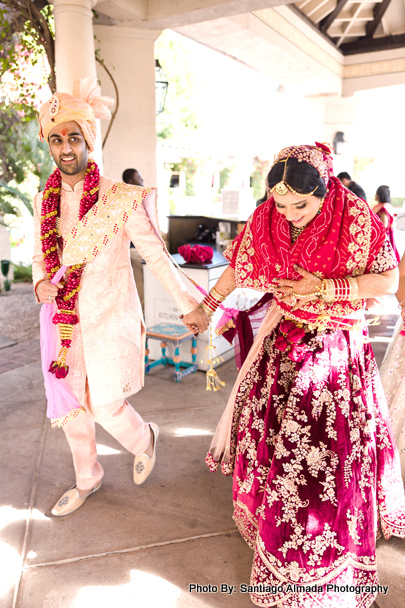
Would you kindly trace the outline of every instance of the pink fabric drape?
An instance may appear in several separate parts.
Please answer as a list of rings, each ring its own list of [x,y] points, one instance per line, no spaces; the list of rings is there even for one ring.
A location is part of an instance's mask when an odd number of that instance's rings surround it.
[[[281,319],[282,315],[273,301],[267,311],[267,313],[260,327],[250,351],[240,370],[227,405],[218,425],[211,443],[209,451],[215,461],[220,461],[223,453],[222,460],[224,463],[228,463],[230,459],[230,447],[232,422],[235,400],[241,383],[261,348],[264,338],[277,326]]]
[[[47,400],[47,417],[54,419],[62,419],[69,415],[71,411],[80,409],[80,405],[70,391],[63,379],[57,379],[54,374],[49,372],[50,364],[56,359],[58,346],[56,328],[53,322],[53,318],[57,311],[57,307],[54,302],[51,304],[44,303],[41,308],[40,317],[40,334],[41,356],[42,367],[45,384],[45,389]],[[67,268],[68,267],[62,265],[60,269],[55,275],[50,283],[55,284],[60,280]]]

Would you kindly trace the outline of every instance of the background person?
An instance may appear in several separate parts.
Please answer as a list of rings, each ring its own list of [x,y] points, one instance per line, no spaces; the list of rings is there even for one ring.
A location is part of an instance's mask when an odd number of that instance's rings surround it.
[[[377,205],[372,208],[373,212],[377,214],[385,227],[387,234],[397,258],[399,262],[400,257],[395,244],[394,227],[394,212],[391,204],[390,189],[388,185],[382,185],[377,188],[375,198]]]
[[[122,175],[122,179],[125,183],[133,185],[141,186],[145,185],[144,184],[142,177],[138,171],[138,170],[130,168],[125,170]]]
[[[346,187],[359,197],[366,201],[367,201],[366,195],[364,189],[352,179],[348,172],[342,172],[337,175],[337,177],[342,183]]]

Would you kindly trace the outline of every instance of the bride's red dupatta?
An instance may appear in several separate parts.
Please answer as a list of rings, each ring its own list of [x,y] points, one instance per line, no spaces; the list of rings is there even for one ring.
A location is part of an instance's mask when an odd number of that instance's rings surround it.
[[[357,321],[355,313],[365,308],[366,300],[327,303],[322,300],[312,300],[293,312],[290,305],[280,302],[273,279],[280,278],[290,278],[296,280],[302,278],[294,269],[294,263],[322,278],[342,278],[350,276],[356,277],[369,272],[386,238],[385,228],[379,219],[370,209],[367,203],[345,188],[337,178],[331,176],[321,213],[312,220],[295,242],[291,243],[290,226],[284,215],[277,211],[273,197],[258,207],[249,219],[242,233],[237,236],[224,254],[235,271],[235,282],[237,287],[254,289],[265,293],[262,299],[248,311],[244,311],[234,318],[230,329],[220,332],[230,343],[236,338],[237,367],[240,368],[253,342],[255,319],[261,309],[261,319],[273,298],[284,316],[299,323],[335,328],[354,325]],[[398,265],[392,255],[392,268]]]

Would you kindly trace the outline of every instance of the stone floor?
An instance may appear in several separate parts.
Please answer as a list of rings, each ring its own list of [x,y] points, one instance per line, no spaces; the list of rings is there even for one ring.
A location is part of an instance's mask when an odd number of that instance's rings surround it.
[[[29,340],[15,344],[12,341],[0,336],[0,374],[4,373],[11,370],[40,360],[40,347],[38,338],[33,338]]]
[[[219,368],[220,378],[226,381],[226,388],[219,393],[206,392],[204,374],[200,373],[187,377],[179,384],[173,382],[171,369],[154,369],[146,379],[146,387],[130,400],[145,419],[158,422],[161,432],[157,452],[157,467],[144,486],[134,486],[131,479],[133,458],[102,429],[98,429],[98,450],[105,473],[103,486],[80,510],[64,518],[52,518],[50,509],[60,496],[74,481],[74,471],[63,431],[51,429],[45,418],[45,398],[39,361],[24,361],[22,365],[0,373],[0,429],[2,482],[0,488],[0,608],[109,608],[217,608],[225,607],[246,608],[253,605],[247,594],[189,593],[189,584],[211,585],[248,583],[253,554],[236,531],[232,518],[231,479],[219,474],[213,475],[204,464],[205,453],[236,376],[232,360]],[[378,543],[378,559],[381,583],[390,585],[388,594],[377,598],[378,608],[403,608],[405,593],[405,541],[393,539]],[[386,317],[380,326],[373,328],[373,345],[380,360],[396,317]],[[1,357],[16,361],[18,353],[31,352],[32,345],[21,343],[19,352],[14,345],[0,350]]]

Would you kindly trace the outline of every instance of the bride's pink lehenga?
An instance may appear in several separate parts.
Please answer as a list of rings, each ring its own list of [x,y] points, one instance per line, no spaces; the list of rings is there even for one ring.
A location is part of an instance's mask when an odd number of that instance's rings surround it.
[[[375,549],[376,535],[405,537],[405,501],[397,451],[388,420],[387,408],[364,319],[364,301],[326,303],[320,300],[309,302],[293,313],[288,305],[279,302],[272,279],[276,277],[299,279],[294,263],[327,279],[381,272],[397,267],[397,262],[382,225],[366,204],[342,187],[336,178],[331,177],[322,211],[291,245],[288,221],[276,209],[272,198],[258,208],[226,253],[235,274],[235,285],[274,293],[273,299],[263,299],[264,320],[241,368],[229,402],[216,431],[206,462],[215,471],[220,465],[225,474],[233,474],[234,518],[243,537],[254,552],[251,599],[257,606],[277,606],[281,608],[368,608],[375,600],[378,579]],[[349,586],[346,592],[332,586]]]

